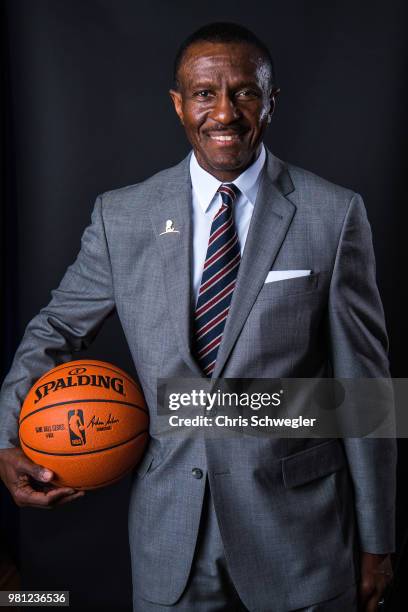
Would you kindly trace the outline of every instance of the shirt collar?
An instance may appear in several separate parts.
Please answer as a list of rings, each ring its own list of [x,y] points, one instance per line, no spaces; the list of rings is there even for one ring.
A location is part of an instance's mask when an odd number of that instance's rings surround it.
[[[207,211],[219,187],[222,183],[200,166],[193,151],[190,160],[190,172],[192,187],[203,212]],[[250,204],[254,206],[259,184],[260,174],[266,158],[265,146],[262,144],[260,154],[256,160],[241,174],[232,182],[237,186],[244,195]]]

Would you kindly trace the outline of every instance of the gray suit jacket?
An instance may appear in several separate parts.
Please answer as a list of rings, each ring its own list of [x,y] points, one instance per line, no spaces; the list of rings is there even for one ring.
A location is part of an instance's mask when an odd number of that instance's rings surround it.
[[[73,357],[73,353],[88,345],[114,307],[118,312],[151,413],[151,442],[145,456],[134,473],[129,514],[129,528],[134,589],[146,599],[167,604],[175,602],[185,586],[194,552],[206,479],[193,478],[191,468],[200,467],[208,477],[231,574],[242,599],[250,610],[292,610],[336,595],[357,579],[356,549],[379,553],[394,550],[395,443],[391,440],[287,439],[248,436],[219,439],[158,435],[156,408],[156,377],[192,377],[202,375],[191,352],[192,291],[191,284],[192,254],[191,192],[188,155],[180,164],[157,174],[141,183],[98,196],[90,225],[84,232],[80,253],[53,294],[50,303],[30,322],[0,394],[1,448],[18,444],[17,422],[20,405],[32,383],[48,369]],[[269,152],[215,369],[214,377],[323,377],[388,377],[387,342],[382,308],[377,288],[370,229],[361,196],[298,168],[283,163]],[[312,269],[312,275],[263,284],[270,269]],[[160,235],[171,218],[180,233]]]

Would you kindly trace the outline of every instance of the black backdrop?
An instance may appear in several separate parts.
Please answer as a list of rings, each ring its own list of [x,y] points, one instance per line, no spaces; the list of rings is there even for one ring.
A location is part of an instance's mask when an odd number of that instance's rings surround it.
[[[233,1],[196,3],[181,1],[87,0],[78,3],[67,0],[12,0],[4,2],[4,32],[2,52],[2,79],[5,86],[2,111],[2,154],[4,206],[1,213],[2,367],[6,371],[27,322],[49,300],[50,292],[78,251],[80,238],[98,193],[144,179],[156,171],[177,163],[189,149],[168,97],[174,53],[182,39],[201,24],[215,20],[237,21],[253,29],[269,46],[275,58],[281,94],[266,142],[278,156],[362,193],[374,233],[378,281],[385,308],[391,346],[392,373],[396,377],[408,376],[405,359],[407,299],[402,291],[406,269],[405,145],[407,94],[407,6],[403,0],[379,1],[273,0],[258,2]],[[49,513],[28,509],[16,512],[3,488],[0,517],[7,530],[8,545],[20,565],[24,588],[70,589],[72,607],[95,606],[102,610],[130,607],[131,591],[127,529],[128,478],[116,485],[87,495],[84,499]],[[118,320],[110,318],[86,356],[114,362],[135,374]],[[400,442],[398,524],[399,577],[403,571],[404,516],[408,505],[403,489],[408,470],[406,443]],[[397,580],[395,592],[403,600],[403,582]],[[400,610],[395,597],[389,609]]]

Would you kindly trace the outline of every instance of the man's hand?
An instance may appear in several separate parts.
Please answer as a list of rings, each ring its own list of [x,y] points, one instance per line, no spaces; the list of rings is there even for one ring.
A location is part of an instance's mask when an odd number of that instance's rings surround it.
[[[59,487],[54,485],[50,482],[54,476],[53,472],[29,460],[20,448],[0,449],[0,477],[10,492],[16,504],[20,507],[33,507],[47,509],[72,501],[84,495],[84,491],[78,491],[69,487]]]
[[[389,554],[374,554],[363,552],[361,555],[361,573],[359,597],[360,608],[361,612],[375,612],[378,608],[378,603],[381,599],[386,586],[390,583],[393,577],[391,558]]]

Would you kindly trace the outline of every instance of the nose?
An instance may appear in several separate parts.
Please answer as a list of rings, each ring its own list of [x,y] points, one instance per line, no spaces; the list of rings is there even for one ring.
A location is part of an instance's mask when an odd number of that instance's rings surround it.
[[[238,109],[235,104],[233,99],[226,93],[222,93],[216,97],[214,106],[210,115],[211,118],[218,123],[227,125],[235,121],[239,118],[240,114]]]

